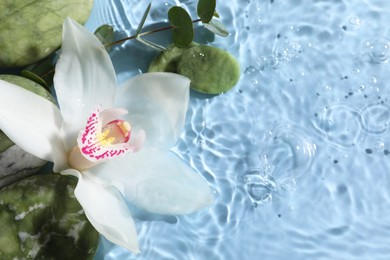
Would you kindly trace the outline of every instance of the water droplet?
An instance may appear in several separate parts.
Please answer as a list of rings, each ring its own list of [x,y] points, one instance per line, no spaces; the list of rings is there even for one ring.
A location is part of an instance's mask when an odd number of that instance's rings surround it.
[[[356,16],[352,17],[349,19],[349,22],[350,24],[359,26],[361,23],[361,19],[360,21],[359,17],[354,17]]]
[[[375,145],[375,149],[378,151],[383,151],[385,146],[384,142],[382,141],[377,141]]]
[[[283,191],[291,192],[295,190],[296,184],[295,180],[293,179],[288,179],[286,180],[282,183],[280,185],[281,189],[285,190]]]
[[[377,39],[371,40],[365,43],[368,50],[370,56],[374,62],[378,63],[387,62],[390,57],[390,42],[386,39],[381,38]]]
[[[279,65],[279,59],[277,55],[271,55],[266,57],[264,56],[260,57],[257,59],[257,63],[259,66],[260,70],[262,70],[262,71],[267,68],[277,69]]]
[[[204,139],[200,138],[199,137],[197,141],[196,139],[196,145],[200,148],[204,148],[205,144],[206,143]]]
[[[254,66],[250,66],[246,68],[244,72],[246,75],[251,75],[257,72],[257,70]]]
[[[272,194],[271,194],[269,189],[268,189],[264,186],[260,184],[255,184],[251,183],[253,184],[248,184],[246,185],[246,189],[252,202],[256,205],[259,204],[267,204],[271,203],[272,199]]]

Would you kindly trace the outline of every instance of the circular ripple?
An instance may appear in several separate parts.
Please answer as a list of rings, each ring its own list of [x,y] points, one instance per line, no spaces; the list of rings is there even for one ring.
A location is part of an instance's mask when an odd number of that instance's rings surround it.
[[[390,109],[388,106],[381,104],[376,104],[374,105],[370,105],[363,110],[362,115],[363,128],[367,133],[377,135],[381,135],[387,132],[390,122]]]
[[[248,172],[244,177],[244,184],[245,189],[249,196],[253,204],[256,206],[259,204],[270,204],[272,201],[272,193],[276,188],[276,184],[270,179],[265,175],[262,174],[261,171],[254,170]]]
[[[333,105],[317,115],[314,122],[314,126],[320,131],[326,141],[330,144],[335,146],[339,148],[348,148],[353,147],[356,143],[359,137],[362,128],[361,123],[361,118],[359,112],[353,108],[349,106],[343,105]]]
[[[280,126],[269,132],[265,139],[264,143],[262,144],[263,150],[261,155],[262,161],[263,172],[268,176],[279,186],[283,185],[295,179],[304,173],[310,166],[315,155],[316,145],[306,138],[307,135],[302,131],[300,129],[289,126]]]

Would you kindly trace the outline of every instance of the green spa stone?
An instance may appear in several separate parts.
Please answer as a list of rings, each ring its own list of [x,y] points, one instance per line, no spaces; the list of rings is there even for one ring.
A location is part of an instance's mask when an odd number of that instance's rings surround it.
[[[74,189],[77,180],[74,177],[51,173],[53,174],[34,175],[14,183],[0,190],[0,259],[56,259],[92,259],[97,249],[99,237],[97,232],[88,221],[80,205],[74,195]]]
[[[1,0],[0,5],[0,67],[18,67],[27,65],[38,61],[47,56],[59,47],[61,43],[62,27],[65,18],[69,16],[80,23],[84,23],[88,17],[93,4],[93,0],[58,0],[54,1],[50,0]]]
[[[210,94],[221,94],[233,88],[240,76],[240,68],[238,62],[232,55],[225,51],[211,46],[192,44],[190,47],[183,49],[171,46],[165,51],[161,53],[153,60],[149,67],[149,72],[155,72],[160,71],[177,73],[187,77],[191,80],[191,88],[199,92]]]

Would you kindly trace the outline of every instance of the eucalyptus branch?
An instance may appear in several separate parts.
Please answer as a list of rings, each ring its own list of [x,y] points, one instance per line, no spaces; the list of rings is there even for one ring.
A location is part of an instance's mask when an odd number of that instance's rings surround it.
[[[174,29],[175,27],[173,26],[169,26],[161,28],[141,33],[124,38],[110,43],[104,45],[105,47],[109,47],[117,44],[122,43],[126,41],[135,39],[148,35],[159,32]],[[192,21],[192,23],[196,23],[201,21],[201,19],[196,19]]]

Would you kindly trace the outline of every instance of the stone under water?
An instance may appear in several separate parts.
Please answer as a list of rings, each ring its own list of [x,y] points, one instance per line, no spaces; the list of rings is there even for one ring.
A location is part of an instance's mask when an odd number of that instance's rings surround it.
[[[55,1],[47,0],[15,0],[13,1],[0,1],[0,67],[18,67],[28,65],[44,58],[61,46],[62,25],[66,17],[72,18],[80,23],[84,23],[88,17],[94,0],[59,0]]]
[[[236,59],[229,53],[219,48],[192,43],[188,48],[179,48],[171,45],[166,51],[160,53],[152,62],[149,67],[149,72],[156,72],[160,71],[177,73],[187,77],[191,80],[191,88],[199,92],[209,94],[220,94],[229,91],[237,83],[240,76],[240,68]]]
[[[69,176],[65,176],[54,174],[42,174],[31,176],[0,189],[0,259],[92,259],[96,251],[98,245],[99,235],[88,221],[83,210],[74,195],[74,188],[76,184],[76,178]]]

